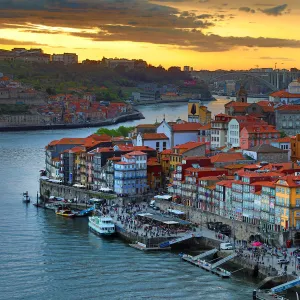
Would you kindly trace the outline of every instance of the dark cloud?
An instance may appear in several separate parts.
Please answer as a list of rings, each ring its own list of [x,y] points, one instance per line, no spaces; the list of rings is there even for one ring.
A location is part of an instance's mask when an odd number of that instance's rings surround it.
[[[211,14],[200,14],[202,15],[197,15],[197,18],[200,19],[209,19],[213,18],[213,15]]]
[[[45,44],[43,44],[32,41],[21,41],[10,39],[0,38],[0,44],[2,45],[6,45],[23,46],[32,46],[30,45],[39,46],[48,46]]]
[[[300,41],[296,40],[268,38],[261,37],[257,38],[247,37],[224,37],[217,35],[204,33],[202,29],[209,29],[215,25],[209,21],[223,22],[235,16],[227,13],[221,14],[217,12],[213,14],[197,14],[193,11],[180,11],[175,8],[160,4],[152,3],[147,0],[40,0],[36,1],[6,0],[0,0],[0,27],[18,28],[23,31],[42,33],[61,33],[61,29],[49,30],[36,25],[41,24],[51,27],[64,27],[77,28],[76,32],[63,33],[96,41],[126,41],[150,43],[175,47],[203,52],[218,52],[227,51],[237,47],[252,48],[279,48],[283,47],[300,48]],[[277,11],[277,15],[287,8],[280,6],[266,9],[267,10]],[[245,9],[241,11],[251,12],[251,7],[249,11]]]
[[[287,8],[289,6],[286,4],[282,4],[284,5],[281,5],[265,9],[261,9],[260,11],[268,15],[277,16],[279,16],[283,14]]]
[[[250,8],[251,7],[240,7],[239,10],[240,11],[251,13],[255,13],[255,10]]]

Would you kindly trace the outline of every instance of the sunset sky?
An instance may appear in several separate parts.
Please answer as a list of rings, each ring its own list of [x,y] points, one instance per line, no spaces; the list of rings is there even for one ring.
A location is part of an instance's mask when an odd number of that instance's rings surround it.
[[[46,53],[77,52],[80,61],[87,58],[99,60],[103,57],[141,58],[154,65],[161,65],[165,67],[190,65],[197,69],[245,69],[259,67],[274,67],[276,62],[278,68],[300,67],[300,0],[288,0],[282,2],[275,0],[180,0],[172,1],[162,0],[158,1],[136,0],[0,0],[0,48],[27,47],[43,48]]]

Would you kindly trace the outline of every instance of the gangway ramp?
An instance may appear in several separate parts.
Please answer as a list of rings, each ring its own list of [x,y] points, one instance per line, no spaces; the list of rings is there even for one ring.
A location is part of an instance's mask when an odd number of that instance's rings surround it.
[[[201,234],[193,233],[188,233],[190,234],[185,234],[185,235],[175,239],[173,239],[169,241],[164,242],[159,245],[160,248],[164,248],[169,247],[174,244],[182,242],[196,237],[197,238],[201,237],[202,236]]]
[[[207,251],[198,255],[193,257],[193,260],[198,260],[204,258],[208,256],[213,255],[219,251],[217,249],[213,249],[208,251]]]
[[[271,288],[271,291],[275,293],[278,293],[286,290],[295,286],[300,285],[300,278],[297,278],[297,279],[290,281],[286,283],[280,285],[273,288]]]
[[[211,265],[211,269],[214,269],[230,260],[236,257],[237,255],[237,253],[234,253],[226,257]]]

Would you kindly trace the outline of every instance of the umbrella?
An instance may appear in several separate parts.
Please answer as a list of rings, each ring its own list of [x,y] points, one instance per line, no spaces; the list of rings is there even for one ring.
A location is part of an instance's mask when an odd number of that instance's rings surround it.
[[[260,242],[254,242],[253,241],[252,246],[257,247],[259,247],[263,244]]]

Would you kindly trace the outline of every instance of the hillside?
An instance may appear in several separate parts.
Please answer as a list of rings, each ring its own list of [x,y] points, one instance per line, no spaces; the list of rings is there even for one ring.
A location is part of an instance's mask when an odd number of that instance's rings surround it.
[[[0,61],[0,72],[8,75],[12,75],[14,79],[42,91],[46,91],[51,94],[65,93],[73,89],[81,89],[85,91],[93,91],[96,95],[99,94],[99,98],[113,101],[116,100],[126,100],[132,92],[137,90],[137,85],[141,83],[158,83],[159,85],[172,84],[179,86],[183,86],[184,81],[190,79],[189,74],[179,71],[174,68],[167,70],[161,67],[155,67],[151,66],[141,69],[135,69],[127,71],[122,67],[117,67],[114,69],[110,69],[104,65],[100,64],[95,65],[89,64],[82,64],[65,66],[61,64],[53,63],[48,64],[26,63],[18,61],[10,62],[4,61]],[[197,84],[197,92],[206,97],[210,96],[208,89],[203,83]]]

